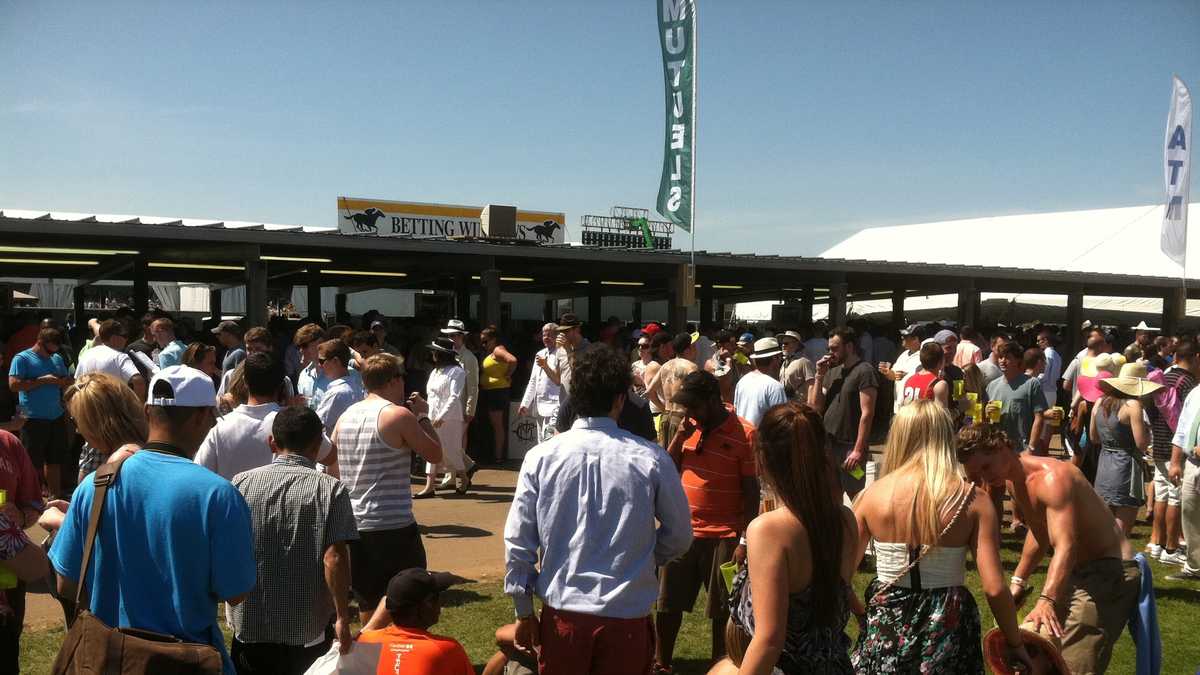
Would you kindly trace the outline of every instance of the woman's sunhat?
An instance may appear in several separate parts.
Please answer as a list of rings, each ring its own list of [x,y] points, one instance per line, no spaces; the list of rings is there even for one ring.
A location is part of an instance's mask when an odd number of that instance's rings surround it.
[[[441,337],[437,337],[430,343],[429,348],[440,352],[455,355],[457,354],[454,348],[454,342],[449,338]]]
[[[1119,393],[1130,397],[1139,398],[1152,394],[1162,388],[1163,384],[1150,381],[1147,378],[1148,373],[1145,365],[1141,363],[1128,363],[1121,366],[1118,376],[1101,379],[1099,383],[1100,388],[1107,393]]]

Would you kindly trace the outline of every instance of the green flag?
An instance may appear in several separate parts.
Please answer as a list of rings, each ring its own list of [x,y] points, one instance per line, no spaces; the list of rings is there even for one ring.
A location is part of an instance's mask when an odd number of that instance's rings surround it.
[[[691,232],[694,212],[693,179],[695,138],[695,7],[695,0],[654,0],[658,5],[658,27],[663,60],[666,100],[666,132],[663,167],[657,203],[658,212],[683,230]]]

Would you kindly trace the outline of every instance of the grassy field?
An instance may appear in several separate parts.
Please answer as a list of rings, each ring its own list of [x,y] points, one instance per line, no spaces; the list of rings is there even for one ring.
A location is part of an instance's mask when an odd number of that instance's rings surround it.
[[[433,632],[457,638],[464,644],[476,668],[480,669],[494,651],[494,632],[497,627],[512,621],[512,608],[499,583],[487,583],[455,588],[445,594],[443,616]],[[1200,641],[1194,636],[1200,597],[1200,586],[1166,581],[1164,577],[1177,569],[1153,563],[1164,654],[1163,674],[1195,673],[1200,662]],[[707,623],[703,616],[704,601],[702,597],[697,604],[700,611],[686,616],[677,647],[676,671],[682,675],[701,675],[708,670],[709,639]],[[22,673],[47,673],[62,639],[62,629],[26,633],[22,641]],[[1127,633],[1117,643],[1109,672],[1119,674],[1134,673],[1134,647]],[[977,578],[972,569],[968,576],[968,584],[974,592],[981,611],[985,631],[995,624],[980,591]],[[1007,569],[1011,571],[1019,555],[1020,543],[1012,536],[1006,534],[1003,551]],[[865,569],[856,576],[855,585],[860,595],[873,575]],[[1138,550],[1144,545],[1148,528],[1141,524],[1135,532]],[[1032,580],[1040,589],[1045,568],[1044,564]],[[853,637],[858,630],[853,619],[847,629]]]

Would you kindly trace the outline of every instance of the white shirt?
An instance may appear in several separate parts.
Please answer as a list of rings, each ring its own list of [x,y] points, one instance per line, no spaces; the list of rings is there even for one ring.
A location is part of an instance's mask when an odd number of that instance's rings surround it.
[[[268,441],[276,414],[281,408],[276,402],[255,405],[243,404],[218,420],[216,425],[209,431],[194,458],[194,463],[206,467],[230,481],[239,473],[270,464],[273,457]],[[326,457],[332,445],[326,432],[318,456],[318,461]]]
[[[908,377],[917,372],[920,368],[920,350],[905,351],[898,355],[893,363],[892,368],[894,371],[903,372],[904,376],[899,380],[894,383],[895,390],[894,403],[894,412],[898,412],[903,402],[903,390]]]
[[[735,390],[734,404],[737,415],[750,422],[757,427],[766,411],[772,407],[787,402],[785,387],[777,380],[756,370],[746,374],[739,380]]]
[[[129,355],[102,344],[94,346],[87,351],[80,360],[75,374],[77,378],[89,373],[98,372],[110,375],[122,382],[127,382],[139,372]]]
[[[702,335],[694,343],[696,350],[696,356],[695,361],[698,367],[703,369],[704,365],[716,352],[716,343],[706,336]]]
[[[1045,367],[1042,373],[1037,376],[1042,383],[1042,389],[1049,405],[1054,406],[1057,396],[1058,383],[1061,374],[1063,365],[1062,358],[1053,347],[1047,347],[1044,351]]]
[[[1172,445],[1182,448],[1185,460],[1192,457],[1194,448],[1187,442],[1188,436],[1196,420],[1196,415],[1200,413],[1200,385],[1191,391],[1186,398],[1180,413],[1175,433],[1172,439]]]
[[[464,415],[468,417],[474,417],[477,405],[479,386],[479,366],[477,356],[464,346],[460,348],[455,348],[465,373],[464,406]]]
[[[465,404],[464,396],[466,385],[466,373],[464,369],[456,365],[435,367],[429,375],[426,385],[426,391],[428,398],[430,421],[435,422],[446,420],[456,421],[464,419]]]
[[[529,410],[538,417],[549,418],[556,414],[560,404],[560,387],[551,380],[542,367],[536,364],[536,359],[520,405]],[[536,356],[545,357],[548,361],[548,367],[554,368],[552,351],[545,348],[538,352]]]

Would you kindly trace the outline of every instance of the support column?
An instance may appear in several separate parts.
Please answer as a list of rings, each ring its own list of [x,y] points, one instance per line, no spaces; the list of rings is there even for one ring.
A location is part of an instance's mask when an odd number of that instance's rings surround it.
[[[716,316],[715,323],[721,328],[726,327],[726,319],[725,319],[727,307],[725,302],[721,301],[715,301]]]
[[[699,323],[701,329],[713,323],[713,303],[714,305],[713,291],[710,285],[706,284],[699,290],[700,302],[699,304],[700,308]]]
[[[149,311],[149,285],[147,261],[143,256],[134,257],[131,269],[131,274],[133,278],[133,308],[139,319]]]
[[[599,279],[590,279],[587,286],[588,316],[589,329],[596,330],[603,323],[602,308],[602,287]]]
[[[454,303],[455,316],[464,322],[470,319],[471,310],[470,305],[470,298],[471,280],[469,274],[461,273],[455,276],[454,283],[455,305]]]
[[[209,293],[210,317],[216,321],[220,321],[223,314],[222,299],[223,291],[219,289],[210,289]]]
[[[831,328],[833,328],[845,325],[847,317],[847,304],[848,284],[845,282],[835,282],[830,284],[829,295],[829,319]]]
[[[894,331],[898,331],[906,327],[905,312],[906,288],[897,288],[892,291],[891,327]]]
[[[680,332],[685,329],[688,309],[695,299],[694,284],[687,264],[681,264],[677,266],[675,275],[668,281],[668,321],[670,329],[674,334]]]
[[[267,322],[267,264],[260,260],[248,260],[245,264],[246,288],[246,321],[249,326],[265,326]]]
[[[643,325],[643,302],[641,298],[635,298],[633,302],[633,315],[632,319],[635,327],[640,329]]]
[[[959,327],[978,324],[979,316],[979,302],[980,294],[975,288],[973,282],[967,280],[958,293],[958,315]]]
[[[1083,321],[1083,293],[1079,291],[1068,293],[1066,328],[1065,333],[1061,338],[1066,350],[1063,353],[1064,357],[1069,356],[1073,357],[1083,346],[1083,342],[1081,334],[1081,325]]]
[[[338,292],[335,296],[335,315],[333,320],[334,324],[340,322],[343,318],[348,316],[347,305],[347,294]]]
[[[1170,290],[1163,299],[1163,315],[1162,322],[1164,335],[1174,334],[1180,327],[1186,315],[1186,293],[1182,286]]]
[[[12,311],[13,304],[13,288],[11,285],[4,283],[0,283],[0,311],[6,314]]]
[[[322,288],[321,275],[319,269],[310,269],[307,274],[306,291],[308,312],[308,316],[315,321],[321,321],[323,316],[322,299]]]
[[[87,324],[85,312],[84,293],[86,286],[76,286],[73,290],[73,300],[74,322],[76,326],[81,326],[86,329]]]
[[[492,268],[481,271],[480,276],[481,291],[480,296],[480,306],[481,314],[479,318],[481,326],[494,325],[499,325],[501,319],[500,296],[500,270]]]
[[[554,311],[555,303],[554,299],[546,299],[543,304],[543,322],[555,322],[557,318]]]
[[[814,290],[811,285],[804,287],[800,297],[801,307],[801,312],[800,316],[801,326],[807,329],[811,327],[813,323]]]

